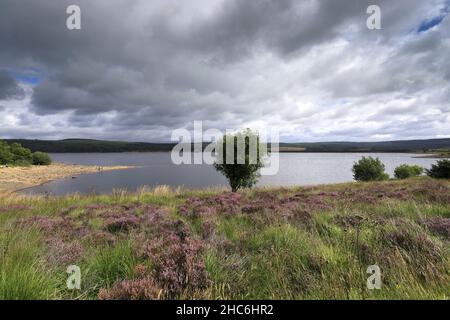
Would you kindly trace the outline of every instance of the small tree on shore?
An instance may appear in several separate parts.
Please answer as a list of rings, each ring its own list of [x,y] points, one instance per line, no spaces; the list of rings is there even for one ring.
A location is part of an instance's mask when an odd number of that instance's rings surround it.
[[[41,152],[35,152],[33,155],[33,164],[36,165],[50,165],[52,162],[52,160],[48,153]]]
[[[227,179],[233,192],[235,192],[242,188],[250,188],[256,184],[260,176],[259,170],[264,167],[263,160],[267,153],[264,147],[260,142],[259,135],[249,129],[237,133],[226,135],[218,142],[216,163],[214,165],[215,169],[224,175]]]
[[[441,160],[437,162],[438,163],[432,165],[430,169],[426,171],[427,175],[430,177],[438,179],[450,179],[450,160]]]
[[[356,181],[362,181],[366,182],[371,181],[381,181],[389,179],[389,175],[385,172],[385,165],[381,162],[379,158],[367,157],[363,157],[359,161],[355,163],[352,169],[353,174]]]
[[[404,164],[399,166],[394,170],[394,174],[397,179],[406,179],[419,176],[423,173],[424,170],[423,167],[416,165],[410,165]]]

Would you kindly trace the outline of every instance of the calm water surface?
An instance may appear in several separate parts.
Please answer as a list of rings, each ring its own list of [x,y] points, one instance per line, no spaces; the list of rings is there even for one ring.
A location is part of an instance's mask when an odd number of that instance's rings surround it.
[[[34,194],[49,193],[59,195],[78,192],[83,193],[110,193],[114,189],[122,188],[132,191],[144,185],[152,187],[160,185],[168,185],[173,187],[182,186],[188,188],[202,188],[226,185],[227,182],[224,177],[217,173],[213,167],[208,165],[185,165],[177,166],[171,163],[170,153],[90,153],[88,154],[52,154],[53,161],[62,163],[103,166],[118,165],[138,166],[138,168],[128,170],[104,172],[78,176],[76,179],[67,179],[55,181],[29,189],[23,192]],[[386,170],[392,177],[394,168],[403,163],[420,165],[427,168],[437,160],[414,158],[414,154],[399,154],[387,153],[375,154],[353,153],[281,153],[280,158],[280,168],[278,174],[274,176],[263,176],[258,185],[282,186],[309,185],[348,182],[353,180],[351,169],[354,162],[364,156],[379,157],[386,166]]]

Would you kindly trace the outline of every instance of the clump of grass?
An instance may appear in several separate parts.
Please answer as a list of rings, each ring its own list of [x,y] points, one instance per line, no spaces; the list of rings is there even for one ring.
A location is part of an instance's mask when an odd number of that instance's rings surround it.
[[[136,256],[133,250],[132,243],[125,241],[112,246],[106,246],[93,251],[83,265],[86,281],[85,285],[87,288],[91,287],[104,287],[109,288],[117,281],[123,280],[134,276],[134,268],[137,262]]]
[[[38,231],[34,229],[3,229],[0,235],[0,300],[23,300],[46,299],[53,299],[59,297],[58,291],[59,286],[57,273],[46,264],[46,258],[42,255],[41,237]]]

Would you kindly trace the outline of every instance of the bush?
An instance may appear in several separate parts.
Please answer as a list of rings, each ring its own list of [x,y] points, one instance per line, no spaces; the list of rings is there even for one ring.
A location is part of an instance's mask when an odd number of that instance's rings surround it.
[[[35,165],[50,165],[52,162],[51,158],[49,155],[49,154],[41,152],[35,152],[32,158],[34,166]]]
[[[20,160],[15,160],[12,164],[13,166],[20,167],[28,167],[32,165],[32,163],[30,161],[22,159],[18,159]]]
[[[424,171],[423,167],[416,165],[410,165],[404,164],[402,165],[401,165],[395,169],[394,174],[397,179],[406,179],[408,178],[420,176],[423,172]]]
[[[359,161],[355,163],[352,169],[353,174],[356,181],[381,181],[389,179],[389,175],[385,171],[385,167],[383,163],[377,158],[367,157],[363,157]]]
[[[228,180],[232,190],[234,192],[242,188],[249,188],[255,185],[260,176],[259,171],[264,165],[262,159],[265,155],[265,151],[260,143],[259,135],[249,129],[235,134],[230,134],[223,137],[222,141],[217,143],[223,145],[219,148],[217,158],[218,159],[214,165],[217,171],[221,172]],[[234,150],[234,159],[231,161],[226,161],[226,154]],[[241,141],[245,147],[245,152],[238,152],[238,141]],[[250,150],[254,150],[253,147],[256,147],[256,154],[252,160]]]
[[[441,160],[434,164],[433,164],[431,168],[428,170],[426,170],[427,175],[430,177],[438,179],[450,179],[450,160]]]

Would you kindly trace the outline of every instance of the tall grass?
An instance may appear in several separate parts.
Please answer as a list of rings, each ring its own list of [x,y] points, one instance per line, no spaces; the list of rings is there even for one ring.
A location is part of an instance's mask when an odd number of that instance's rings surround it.
[[[49,269],[43,256],[39,232],[33,229],[15,230],[8,228],[1,231],[0,238],[0,300],[16,300],[52,299],[58,297],[58,280],[53,270]]]

